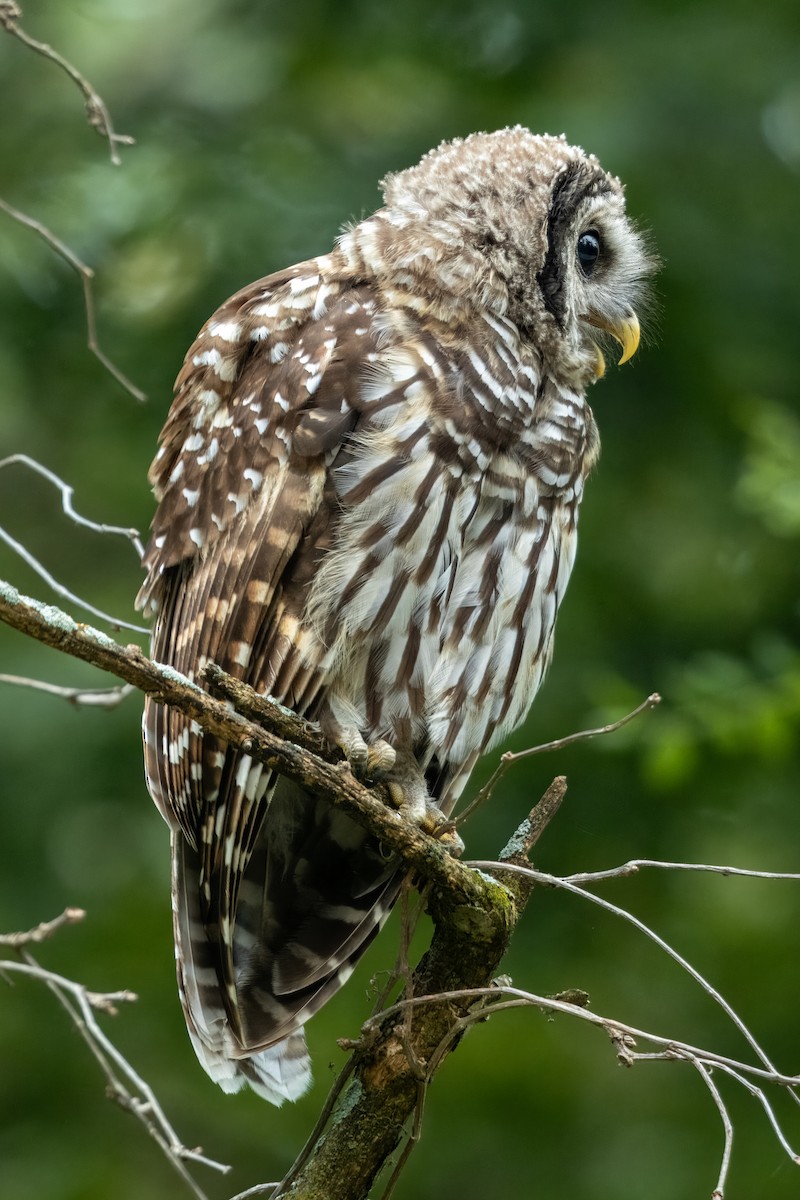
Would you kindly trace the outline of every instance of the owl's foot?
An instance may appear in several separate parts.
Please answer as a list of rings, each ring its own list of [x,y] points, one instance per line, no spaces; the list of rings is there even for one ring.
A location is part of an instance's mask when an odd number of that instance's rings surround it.
[[[460,856],[464,848],[463,842],[442,811],[429,794],[424,775],[413,755],[407,751],[396,751],[386,740],[378,738],[368,744],[356,725],[344,725],[336,721],[329,712],[321,720],[322,729],[328,741],[342,750],[353,773],[358,779],[385,783],[392,805],[408,820],[417,825],[425,832],[441,841],[455,857]]]
[[[390,744],[383,739],[377,739],[370,743],[366,742],[358,728],[352,726],[346,727],[338,725],[334,728],[326,728],[325,732],[327,739],[342,750],[354,774],[359,778],[377,778],[382,776],[393,768],[396,760],[396,752]]]
[[[443,843],[454,857],[459,857],[464,849],[464,843],[439,807],[429,794],[424,776],[415,758],[407,752],[398,752],[392,769],[386,772],[383,778],[393,804],[400,813],[427,833]]]

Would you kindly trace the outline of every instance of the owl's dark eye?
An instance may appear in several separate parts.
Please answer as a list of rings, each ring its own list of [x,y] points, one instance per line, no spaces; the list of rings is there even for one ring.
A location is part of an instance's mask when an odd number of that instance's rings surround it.
[[[600,236],[596,230],[588,230],[579,237],[577,244],[577,257],[583,274],[587,277],[591,276],[600,256],[601,248]]]

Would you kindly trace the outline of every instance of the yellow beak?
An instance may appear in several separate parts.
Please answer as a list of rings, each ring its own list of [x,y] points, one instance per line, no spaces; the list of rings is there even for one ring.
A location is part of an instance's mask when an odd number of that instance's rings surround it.
[[[617,365],[625,363],[636,353],[640,340],[640,327],[638,319],[635,313],[631,312],[613,322],[602,317],[593,314],[588,317],[589,322],[595,326],[611,334],[619,343],[622,348],[622,354]]]

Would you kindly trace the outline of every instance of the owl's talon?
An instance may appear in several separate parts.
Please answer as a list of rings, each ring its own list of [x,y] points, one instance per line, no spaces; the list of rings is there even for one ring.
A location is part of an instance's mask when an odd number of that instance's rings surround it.
[[[453,822],[445,820],[440,810],[434,805],[440,817],[440,822],[438,826],[432,833],[444,846],[453,857],[460,858],[465,849],[465,843],[458,833]]]
[[[386,783],[392,805],[410,822],[419,826],[427,832],[432,832],[429,819],[427,790],[416,786],[409,786],[409,780],[388,779]]]
[[[342,751],[354,774],[358,776],[363,775],[368,759],[369,750],[366,742],[358,729],[354,727],[342,728],[336,729],[335,736],[329,736],[329,740]]]
[[[395,766],[396,758],[396,751],[385,739],[378,739],[368,745],[366,760],[366,773],[371,778],[378,777],[389,771]]]
[[[446,818],[439,806],[428,796],[424,821],[418,822],[423,830],[442,844],[453,857],[460,857],[465,848],[465,844],[457,832],[454,824]]]
[[[342,751],[354,774],[360,779],[379,779],[394,768],[396,759],[396,751],[386,740],[379,738],[367,743],[357,726],[344,726],[336,725],[325,730],[328,740]]]

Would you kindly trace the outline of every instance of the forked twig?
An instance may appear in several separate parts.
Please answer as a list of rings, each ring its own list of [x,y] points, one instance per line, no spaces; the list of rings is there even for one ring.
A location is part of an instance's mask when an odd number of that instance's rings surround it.
[[[460,1019],[458,1032],[503,1010],[522,1007],[535,1007],[545,1012],[573,1016],[606,1031],[622,1062],[630,1066],[641,1061],[686,1061],[699,1070],[716,1103],[722,1117],[725,1134],[722,1168],[714,1195],[720,1198],[729,1166],[732,1134],[726,1106],[710,1077],[711,1068],[725,1072],[758,1099],[782,1148],[793,1163],[800,1166],[800,1158],[790,1146],[762,1089],[752,1081],[756,1079],[784,1087],[791,1092],[800,1085],[800,1076],[788,1076],[773,1069],[765,1070],[692,1045],[659,1035],[595,1013],[583,1006],[565,1002],[556,997],[540,996],[498,981],[495,987],[456,990],[401,1000],[367,1022],[364,1028],[367,1034],[374,1021],[382,1020],[409,1007],[466,1000],[484,1001],[483,1005],[478,1004]],[[639,1053],[631,1050],[639,1040],[661,1048],[656,1053]],[[447,1046],[439,1048],[428,1063],[431,1074]],[[454,1035],[451,1029],[445,1039],[449,1043]]]
[[[76,524],[95,532],[122,537],[131,542],[140,563],[144,555],[144,546],[138,531],[134,528],[118,526],[96,522],[84,516],[75,509],[73,502],[74,488],[62,479],[54,472],[26,454],[18,453],[0,459],[0,470],[15,465],[23,466],[39,475],[54,486],[61,493],[62,512]]]
[[[83,985],[43,968],[25,947],[44,941],[66,925],[78,923],[86,914],[80,909],[68,908],[58,917],[28,931],[1,935],[0,944],[16,951],[21,961],[3,959],[0,963],[0,972],[4,977],[17,975],[43,982],[53,993],[69,1015],[106,1077],[108,1096],[133,1114],[144,1126],[198,1200],[208,1200],[206,1194],[189,1173],[186,1163],[191,1162],[225,1173],[231,1168],[208,1157],[199,1149],[189,1149],[182,1144],[150,1087],[104,1033],[94,1016],[97,1011],[116,1016],[119,1004],[135,1001],[136,995],[128,990],[100,993],[91,991]]]
[[[791,1146],[782,1131],[776,1116],[763,1090],[745,1077],[745,1073],[729,1064],[719,1064],[719,1069],[723,1071],[738,1082],[759,1101],[780,1144],[789,1157],[796,1165],[800,1165],[800,1155]]]
[[[527,867],[499,862],[471,861],[468,865],[484,870],[509,870],[521,874],[542,885],[564,890],[580,897],[631,924],[653,942],[699,984],[702,989],[719,1005],[766,1068],[773,1074],[778,1074],[775,1067],[744,1021],[728,1002],[694,966],[657,933],[632,913],[573,883],[568,878],[555,876]]]

